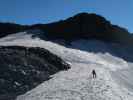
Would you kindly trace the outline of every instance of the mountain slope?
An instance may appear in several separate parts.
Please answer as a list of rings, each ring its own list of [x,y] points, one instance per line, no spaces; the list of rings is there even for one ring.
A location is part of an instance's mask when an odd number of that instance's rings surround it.
[[[78,14],[77,14],[64,20],[63,20],[56,22],[45,24],[24,25],[15,24],[11,23],[0,23],[0,37],[2,37],[6,36],[10,34],[21,32],[27,30],[31,30],[38,29],[43,31],[39,37],[42,39],[47,40],[59,39],[63,39],[68,42],[70,42],[79,39],[96,39],[107,42],[112,42],[124,44],[132,45],[133,41],[133,39],[130,34],[130,32],[124,28],[121,27],[113,24],[109,21],[103,17],[99,15],[92,13],[80,13]],[[35,35],[36,37],[36,34]]]
[[[41,83],[46,80],[50,79],[50,75],[54,74],[62,70],[66,70],[69,69],[69,65],[67,64],[62,60],[58,57],[54,55],[48,51],[44,49],[40,48],[27,47],[17,46],[0,46],[0,100],[11,100],[11,98],[13,98],[18,95],[23,94],[28,91],[34,88]]]
[[[132,45],[133,41],[133,38],[131,38],[130,33],[126,29],[121,27],[117,25],[112,24],[112,23],[105,18],[101,16],[94,13],[80,13],[66,19],[56,22],[51,23],[47,24],[36,24],[31,26],[32,29],[39,29],[43,31],[45,33],[47,33],[47,35],[46,35],[48,39],[63,39],[67,41],[71,41],[79,39],[96,39],[107,42],[112,42],[124,44],[128,44]],[[42,39],[44,38],[42,37],[41,37]]]
[[[115,50],[117,49],[114,47],[118,47],[118,44],[113,44],[105,43],[100,41],[92,40],[85,40],[73,41],[70,46],[65,47],[58,44],[53,43],[53,42],[41,40],[38,38],[32,38],[32,35],[21,35],[25,33],[21,33],[17,38],[15,34],[4,38],[0,40],[0,45],[9,46],[15,45],[19,46],[34,47],[39,47],[47,49],[60,57],[72,66],[71,67],[68,71],[62,71],[52,76],[53,78],[41,84],[34,89],[30,91],[23,95],[17,97],[17,100],[71,100],[69,99],[78,100],[132,100],[133,96],[133,92],[132,85],[133,87],[132,73],[133,65],[132,60],[128,60],[129,56],[133,55],[133,54],[129,54],[124,52],[120,49],[124,46],[120,46],[119,50]],[[93,80],[91,73],[92,69],[95,69],[97,74],[97,78]],[[125,55],[125,57],[115,56],[114,53],[118,53],[113,51],[119,51],[121,55],[121,56]],[[16,38],[11,41],[7,41],[7,39],[11,40],[12,38]]]

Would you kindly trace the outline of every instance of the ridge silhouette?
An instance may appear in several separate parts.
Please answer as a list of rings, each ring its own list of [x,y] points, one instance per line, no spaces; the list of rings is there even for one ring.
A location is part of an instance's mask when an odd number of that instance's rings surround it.
[[[0,37],[4,37],[4,36],[15,33],[20,32],[27,30],[30,30],[39,29],[43,31],[38,37],[39,37],[42,39],[46,39],[50,40],[57,39],[63,39],[66,41],[72,41],[80,38],[87,39],[96,39],[108,42],[114,42],[124,44],[132,44],[133,42],[133,36],[124,28],[120,27],[116,25],[111,24],[111,22],[107,20],[103,17],[94,13],[80,13],[76,15],[65,20],[63,20],[56,22],[45,24],[41,24],[25,25],[21,25],[13,23],[0,23]],[[35,36],[38,34],[34,34]],[[47,38],[44,38],[45,37]]]

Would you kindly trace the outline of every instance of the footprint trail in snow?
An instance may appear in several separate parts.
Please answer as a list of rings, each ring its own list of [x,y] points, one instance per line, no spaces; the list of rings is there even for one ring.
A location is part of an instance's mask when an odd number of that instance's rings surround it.
[[[45,82],[25,95],[19,96],[17,100],[131,100],[131,95],[125,95],[126,91],[122,92],[119,91],[121,91],[120,87],[116,84],[115,85],[112,79],[111,81],[111,77],[107,69],[99,68],[97,67],[102,67],[95,64],[88,64],[88,67],[86,64],[80,63],[73,63],[71,69],[67,71],[61,72],[55,75],[52,79],[47,82]],[[92,69],[95,69],[97,74],[97,78],[93,79],[91,73]]]

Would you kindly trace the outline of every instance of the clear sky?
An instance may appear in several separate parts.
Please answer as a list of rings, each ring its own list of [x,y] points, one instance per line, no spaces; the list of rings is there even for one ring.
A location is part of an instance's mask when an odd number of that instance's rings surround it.
[[[109,20],[114,24],[116,24],[122,26],[126,28],[131,32],[133,32],[133,0],[0,0],[0,21],[5,22],[14,22],[22,24],[26,24],[43,23],[47,23],[56,21],[70,17],[77,13],[82,12],[96,13],[101,15],[105,17]]]

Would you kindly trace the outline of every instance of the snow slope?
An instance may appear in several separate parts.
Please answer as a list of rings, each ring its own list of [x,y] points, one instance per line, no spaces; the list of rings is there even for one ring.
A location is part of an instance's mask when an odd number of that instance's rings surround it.
[[[125,60],[119,57],[114,56],[109,52],[114,51],[107,44],[100,41],[96,41],[92,40],[93,41],[82,40],[76,41],[72,43],[72,46],[66,47],[53,43],[49,41],[40,40],[39,38],[35,38],[33,39],[31,34],[26,34],[26,32],[22,32],[22,33],[11,35],[6,37],[2,39],[0,39],[0,45],[8,46],[10,45],[14,45],[32,47],[41,47],[47,49],[53,53],[59,56],[71,65],[71,69],[67,71],[62,71],[52,76],[53,78],[41,84],[32,90],[28,92],[23,95],[17,97],[17,100],[132,100],[133,98],[133,78],[132,80],[133,72],[133,63]],[[97,74],[97,78],[93,80],[91,73],[92,69],[95,69]],[[96,51],[101,50],[105,52],[90,52],[86,50],[90,48],[94,48]],[[73,48],[78,48],[76,49]]]

